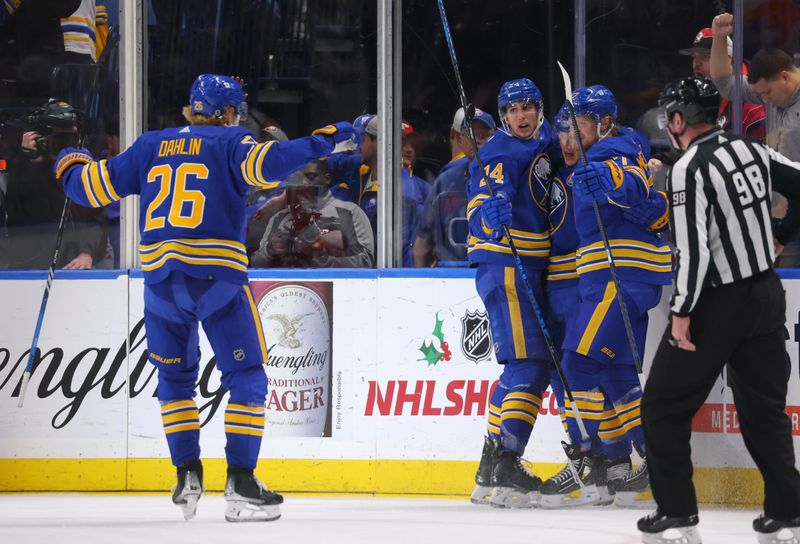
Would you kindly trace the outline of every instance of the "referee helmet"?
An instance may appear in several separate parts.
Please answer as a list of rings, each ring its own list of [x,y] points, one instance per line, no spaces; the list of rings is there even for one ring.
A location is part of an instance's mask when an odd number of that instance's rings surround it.
[[[706,77],[688,77],[671,82],[663,89],[657,101],[664,111],[664,115],[659,118],[659,127],[665,129],[674,112],[680,112],[688,125],[704,123],[716,124],[718,116],[721,100],[719,92],[710,79]]]

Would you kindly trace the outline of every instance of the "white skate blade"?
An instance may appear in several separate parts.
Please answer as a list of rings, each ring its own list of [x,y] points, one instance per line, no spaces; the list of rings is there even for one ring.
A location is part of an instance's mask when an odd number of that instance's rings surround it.
[[[499,487],[495,487],[490,502],[491,506],[497,508],[508,508],[521,509],[534,508],[539,504],[540,496],[539,492],[523,492],[513,488]]]
[[[231,522],[250,522],[273,521],[279,519],[281,516],[279,505],[255,505],[246,501],[228,500],[225,516],[226,521]]]
[[[696,526],[691,527],[675,528],[669,529],[661,533],[642,533],[642,542],[645,544],[702,544],[701,538]]]
[[[539,506],[545,509],[554,509],[597,504],[601,499],[600,492],[596,485],[590,485],[567,494],[542,494]]]
[[[185,502],[173,503],[181,508],[185,520],[191,520],[196,516],[197,508],[197,504],[203,491],[199,479],[194,473],[190,473],[187,478],[183,491],[181,495]],[[174,484],[171,489],[173,494],[178,485]]]
[[[615,499],[615,495],[609,491],[608,486],[597,486],[598,493],[599,497],[597,502],[593,504],[596,506],[606,506],[614,504]]]
[[[186,503],[179,505],[183,511],[184,519],[188,521],[192,519],[196,516],[197,508],[197,504],[200,496],[199,492],[198,494],[186,495]]]
[[[785,528],[776,532],[770,533],[758,533],[758,540],[759,544],[800,544],[800,528]]]
[[[626,491],[617,491],[614,498],[614,505],[620,508],[646,508],[651,509],[656,507],[654,498],[650,489],[649,488],[640,492]]]
[[[470,500],[471,503],[479,505],[485,505],[490,504],[493,493],[494,488],[490,487],[482,486],[476,486],[471,495]]]

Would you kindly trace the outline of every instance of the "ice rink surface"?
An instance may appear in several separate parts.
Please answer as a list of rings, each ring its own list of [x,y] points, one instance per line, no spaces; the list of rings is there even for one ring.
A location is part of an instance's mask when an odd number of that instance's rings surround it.
[[[205,494],[200,501],[197,518],[185,523],[178,508],[172,505],[168,494],[0,494],[0,543],[5,544],[175,544],[228,543],[232,544],[331,543],[356,544],[419,544],[426,543],[487,544],[493,542],[533,542],[539,544],[633,544],[640,541],[634,522],[648,511],[617,509],[613,507],[581,508],[554,511],[536,510],[506,511],[472,505],[465,499],[287,496],[280,521],[265,523],[229,523],[224,520],[224,500],[221,494]],[[754,544],[757,540],[750,526],[756,511],[701,509],[700,531],[705,544]]]

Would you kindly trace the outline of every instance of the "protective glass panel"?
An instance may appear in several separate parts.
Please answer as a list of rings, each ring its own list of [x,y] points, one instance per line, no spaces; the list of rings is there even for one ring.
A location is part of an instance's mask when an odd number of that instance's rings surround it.
[[[66,208],[63,189],[53,174],[54,159],[64,147],[86,147],[97,158],[111,156],[119,152],[119,37],[118,4],[117,0],[76,0],[42,3],[11,0],[0,6],[0,170],[0,269],[44,269],[49,267],[54,255],[57,233],[62,213],[66,213],[57,269],[118,268],[119,226],[119,203],[103,208],[86,208],[73,203]]]
[[[376,111],[376,8],[374,2],[310,0],[251,1],[247,0],[211,1],[148,1],[147,46],[147,130],[186,125],[181,109],[189,103],[189,90],[197,76],[206,72],[236,76],[245,81],[247,117],[240,122],[260,142],[277,141],[278,145],[265,153],[259,165],[282,158],[296,161],[280,150],[282,141],[310,136],[313,130],[341,121],[353,122],[360,114]],[[251,267],[374,267],[374,235],[376,216],[365,195],[368,178],[359,149],[352,149],[323,160],[307,163],[292,174],[252,188],[247,200],[247,223],[245,243]]]
[[[472,154],[471,146],[463,128],[463,116],[455,117],[461,104],[437,4],[427,0],[407,0],[403,2],[402,79],[403,117],[411,128],[405,128],[402,152],[404,170],[398,178],[403,182],[402,222],[403,236],[403,266],[466,266],[470,231],[467,219],[467,154]],[[573,63],[573,1],[529,2],[519,0],[500,2],[450,1],[444,2],[468,101],[484,112],[473,124],[479,147],[501,126],[497,103],[498,92],[505,81],[526,77],[533,81],[544,96],[544,115],[550,118],[564,99],[562,80],[556,64],[559,59],[571,71]]]

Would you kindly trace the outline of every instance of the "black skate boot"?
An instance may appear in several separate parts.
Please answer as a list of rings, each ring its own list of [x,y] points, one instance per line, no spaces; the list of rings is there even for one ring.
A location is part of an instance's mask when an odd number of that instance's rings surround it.
[[[602,470],[596,468],[597,461],[589,451],[585,452],[572,445],[562,442],[562,446],[568,458],[568,462],[562,470],[552,477],[544,482],[541,489],[541,498],[540,507],[545,508],[557,508],[593,504],[599,503],[600,497],[597,484],[598,473]],[[580,485],[576,480],[576,475],[581,479]]]
[[[638,520],[637,527],[642,534],[642,543],[647,544],[703,544],[697,526],[699,519],[697,515],[685,517],[669,517],[657,510],[649,515]]]
[[[538,504],[541,479],[534,475],[523,465],[520,455],[513,451],[504,449],[498,446],[495,451],[491,482],[494,489],[491,499],[491,506],[499,508],[532,508]]]
[[[616,506],[624,508],[645,508],[654,506],[655,504],[650,488],[646,458],[643,458],[642,463],[639,467],[628,471],[622,478],[616,478],[609,482],[609,489],[613,491],[615,495],[614,502]]]
[[[277,520],[281,516],[280,506],[283,502],[282,496],[267,489],[261,481],[253,474],[253,470],[239,467],[229,467],[224,496],[228,504],[225,515],[225,519],[230,522],[265,521]]]
[[[491,501],[491,497],[493,489],[491,481],[494,458],[494,453],[498,442],[486,436],[478,469],[476,473],[475,480],[476,486],[472,493],[470,500],[473,504],[489,504]]]
[[[615,500],[615,491],[612,482],[622,479],[632,468],[630,456],[616,460],[602,459],[602,472],[598,469],[597,485],[600,496],[600,501],[596,504],[603,506],[613,504]]]
[[[196,516],[197,504],[203,491],[203,468],[200,460],[197,460],[182,464],[177,467],[177,482],[172,488],[173,493],[172,498],[173,503],[181,507],[185,520],[189,520]]]
[[[787,521],[780,521],[769,518],[762,514],[753,521],[753,528],[758,534],[758,540],[760,544],[800,544],[800,516]]]

